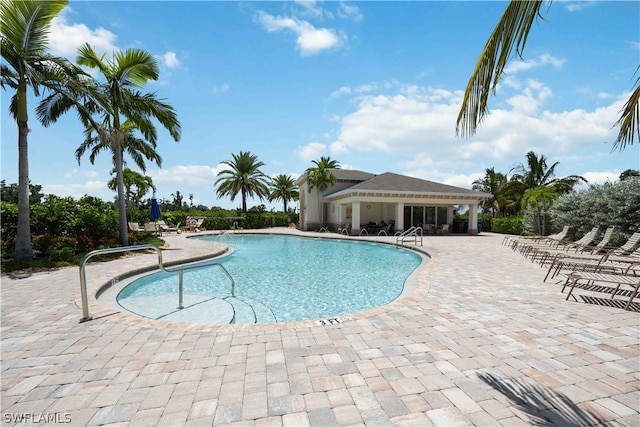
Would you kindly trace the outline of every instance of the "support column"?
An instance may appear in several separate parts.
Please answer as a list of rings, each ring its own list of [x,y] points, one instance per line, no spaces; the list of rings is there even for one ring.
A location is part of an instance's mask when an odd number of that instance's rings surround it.
[[[360,202],[352,202],[352,233],[355,234],[359,234],[360,230],[360,219],[361,215],[360,210],[361,206]]]
[[[404,229],[404,204],[403,202],[399,202],[396,206],[396,220],[395,229],[401,231],[405,230]]]
[[[477,235],[478,233],[477,225],[478,219],[478,205],[476,204],[470,204],[469,207],[468,234],[471,235]]]

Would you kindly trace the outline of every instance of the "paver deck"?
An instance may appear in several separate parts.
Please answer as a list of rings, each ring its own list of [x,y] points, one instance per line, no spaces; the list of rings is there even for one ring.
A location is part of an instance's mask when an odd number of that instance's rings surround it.
[[[78,267],[20,277],[1,276],[1,424],[134,425],[348,426],[353,425],[442,426],[585,425],[640,425],[640,313],[596,303],[609,297],[575,290],[576,297],[566,301],[559,282],[543,283],[546,271],[502,245],[502,235],[483,233],[478,236],[429,236],[421,248],[433,258],[420,268],[416,292],[385,307],[354,314],[345,323],[320,326],[313,321],[266,325],[188,325],[146,320],[113,309],[95,300],[95,290],[126,272],[149,268],[158,258],[153,254],[87,265],[92,321],[80,323]],[[171,248],[163,251],[164,261],[195,259],[224,249],[217,244],[174,235],[165,237]],[[299,233],[293,230],[278,229],[268,231]]]

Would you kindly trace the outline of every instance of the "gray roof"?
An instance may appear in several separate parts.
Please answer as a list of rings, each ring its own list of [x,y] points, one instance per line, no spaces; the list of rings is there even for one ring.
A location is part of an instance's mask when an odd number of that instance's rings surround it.
[[[348,193],[360,191],[385,192],[418,193],[452,195],[466,195],[474,197],[486,197],[490,195],[472,190],[453,186],[393,173],[388,172],[378,175],[369,174],[370,178],[362,181],[346,189],[341,190],[332,194],[344,193]],[[364,177],[365,172],[354,171],[361,173]]]
[[[339,169],[330,169],[336,180],[351,181],[365,181],[370,179],[376,176],[375,174],[357,170]]]

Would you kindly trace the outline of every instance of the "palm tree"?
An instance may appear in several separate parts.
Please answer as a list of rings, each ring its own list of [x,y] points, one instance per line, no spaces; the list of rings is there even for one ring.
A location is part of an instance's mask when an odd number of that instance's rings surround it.
[[[157,132],[154,122],[154,118],[167,130],[175,141],[180,141],[181,127],[173,107],[157,98],[154,92],[144,94],[139,91],[149,80],[157,80],[159,75],[157,62],[154,57],[145,51],[133,48],[113,53],[113,60],[105,60],[105,55],[98,56],[89,44],[84,44],[78,50],[77,62],[81,65],[98,70],[106,81],[102,84],[94,85],[92,81],[87,83],[80,94],[84,99],[84,104],[80,105],[74,96],[59,94],[53,95],[43,100],[39,108],[39,113],[43,122],[47,124],[56,120],[71,107],[76,107],[85,128],[85,141],[75,153],[78,158],[90,147],[94,148],[92,155],[105,148],[111,151],[115,168],[118,198],[120,244],[124,246],[128,245],[128,233],[123,172],[123,155],[125,150],[144,171],[143,156],[160,164],[161,159],[155,151],[157,138]],[[131,135],[134,129],[141,133],[142,138],[135,138]],[[99,124],[91,118],[97,114],[100,118]]]
[[[495,172],[494,167],[486,169],[484,177],[473,182],[472,189],[474,190],[492,194],[493,197],[484,199],[481,203],[481,207],[484,209],[490,209],[492,213],[492,217],[495,217],[496,210],[502,212],[506,205],[505,192],[507,181],[507,176],[500,172]]]
[[[9,88],[15,90],[10,105],[10,112],[18,126],[19,161],[18,166],[18,213],[15,252],[17,257],[25,259],[33,258],[30,223],[28,149],[28,119],[27,88],[31,87],[35,96],[40,96],[40,87],[51,88],[64,85],[64,76],[66,72],[78,74],[82,72],[64,59],[51,56],[47,53],[48,35],[52,19],[68,4],[67,0],[37,0],[32,1],[1,1],[0,12],[1,23],[0,27],[1,53],[3,59],[6,63],[1,63],[1,85],[3,89]]]
[[[525,209],[530,207],[534,209],[534,217],[538,235],[546,235],[544,213],[546,213],[559,195],[555,188],[550,186],[538,186],[540,187],[531,188],[526,190],[522,198],[522,208]]]
[[[526,190],[544,186],[549,186],[554,188],[556,192],[560,195],[570,192],[577,183],[582,182],[586,183],[588,181],[581,176],[573,175],[561,178],[555,178],[555,169],[560,163],[555,161],[551,166],[547,166],[547,158],[543,155],[537,156],[532,150],[526,154],[527,161],[526,165],[520,164],[511,170],[516,172],[512,177],[512,181],[518,182],[523,190],[522,193]]]
[[[269,201],[283,200],[283,212],[287,214],[287,205],[289,200],[298,200],[299,192],[294,180],[290,175],[281,174],[272,178],[270,184],[270,192],[268,196]]]
[[[247,210],[246,200],[248,195],[252,197],[256,196],[261,200],[268,196],[267,177],[260,169],[265,164],[257,160],[257,156],[247,152],[240,151],[238,155],[232,154],[233,160],[227,160],[221,163],[231,167],[218,173],[217,178],[214,184],[217,188],[216,192],[218,197],[230,196],[232,203],[239,192],[242,198],[242,210],[245,214]]]
[[[505,11],[494,29],[478,59],[465,91],[462,105],[456,121],[456,133],[465,136],[472,136],[487,113],[487,103],[489,92],[494,93],[503,73],[505,67],[512,55],[514,48],[517,56],[522,56],[531,27],[538,18],[542,18],[540,11],[543,1],[539,0],[512,0],[508,5]],[[622,110],[620,118],[616,123],[620,128],[618,136],[613,145],[613,149],[624,150],[627,145],[632,145],[634,140],[640,140],[640,76],[635,82],[632,94]]]
[[[321,224],[324,222],[322,205],[321,200],[322,194],[326,189],[335,184],[335,177],[330,169],[339,169],[340,167],[338,161],[330,159],[330,157],[320,156],[322,157],[318,160],[311,161],[316,166],[308,168],[306,172],[309,186],[309,190],[316,188],[318,195],[318,202],[319,216]]]
[[[128,168],[123,168],[123,178],[125,189],[127,209],[132,209],[134,207],[139,208],[142,197],[151,189],[155,193],[157,189],[153,183],[151,177],[143,175]],[[109,189],[116,191],[117,187],[117,181],[114,176],[107,184]],[[116,173],[115,167],[111,174]]]

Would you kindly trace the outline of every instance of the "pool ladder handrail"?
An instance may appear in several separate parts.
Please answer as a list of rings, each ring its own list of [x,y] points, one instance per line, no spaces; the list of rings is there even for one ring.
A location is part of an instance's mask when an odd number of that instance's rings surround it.
[[[420,227],[413,226],[403,232],[396,237],[396,246],[411,238],[413,238],[416,245],[418,245],[418,239],[420,246],[424,245],[422,240],[423,236],[423,229]]]
[[[179,272],[179,303],[178,308],[183,310],[183,271],[201,268],[205,266],[190,264],[184,265],[179,265],[173,268],[169,268],[164,265],[160,248],[151,244],[144,244],[142,245],[126,246],[122,247],[101,249],[95,250],[88,253],[83,257],[79,264],[80,276],[80,282],[83,317],[80,319],[80,323],[92,320],[92,318],[89,314],[88,297],[86,281],[86,273],[85,266],[89,259],[97,255],[143,250],[155,250],[158,255],[158,265],[161,270],[167,273]],[[206,264],[206,266],[219,266],[231,282],[231,290],[232,296],[235,296],[235,281],[226,268],[219,263]]]

